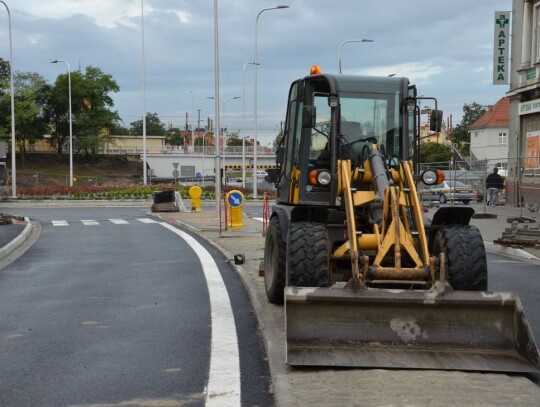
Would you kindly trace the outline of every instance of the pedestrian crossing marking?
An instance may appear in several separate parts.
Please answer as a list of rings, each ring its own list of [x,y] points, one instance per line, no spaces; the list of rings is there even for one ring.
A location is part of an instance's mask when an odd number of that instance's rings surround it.
[[[107,219],[112,223],[118,225],[124,224],[128,224],[130,223],[122,219]]]
[[[95,226],[100,225],[100,222],[94,219],[82,219],[79,221],[72,221],[72,223],[76,223],[80,222],[83,226]],[[69,226],[70,224],[67,220],[52,220],[51,222],[53,226]],[[123,225],[130,224],[130,222],[123,219],[108,219],[108,221],[114,224],[119,225]],[[137,221],[145,224],[156,223],[160,223],[154,219],[146,218],[137,218]]]
[[[136,220],[140,221],[139,222],[148,224],[149,223],[158,223],[157,221],[152,219],[146,218],[140,218]]]

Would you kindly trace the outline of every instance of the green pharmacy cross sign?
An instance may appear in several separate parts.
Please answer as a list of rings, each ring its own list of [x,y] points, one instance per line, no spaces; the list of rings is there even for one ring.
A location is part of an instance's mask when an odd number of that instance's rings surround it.
[[[501,14],[497,20],[496,18],[496,24],[498,24],[501,29],[505,27],[505,25],[509,23],[509,19],[503,14]]]

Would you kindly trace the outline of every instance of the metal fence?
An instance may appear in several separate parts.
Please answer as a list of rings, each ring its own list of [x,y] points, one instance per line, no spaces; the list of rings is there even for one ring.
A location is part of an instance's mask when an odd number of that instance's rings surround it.
[[[467,157],[461,160],[455,159],[445,162],[421,164],[421,169],[434,168],[441,169],[445,174],[445,179],[450,180],[460,181],[472,187],[477,195],[479,203],[486,195],[485,181],[488,175],[492,173],[494,168],[498,167],[498,174],[505,178],[504,186],[499,199],[507,205],[518,206],[522,205],[533,210],[540,206],[540,156],[533,156],[529,155],[512,158],[504,157],[497,157],[480,160],[471,160]]]

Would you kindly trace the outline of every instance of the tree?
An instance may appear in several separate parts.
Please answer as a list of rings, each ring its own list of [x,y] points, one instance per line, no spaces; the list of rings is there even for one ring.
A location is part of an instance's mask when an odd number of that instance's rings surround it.
[[[71,102],[74,144],[77,143],[79,151],[84,150],[86,154],[95,153],[98,147],[110,138],[111,131],[120,120],[118,113],[109,109],[114,106],[112,98],[109,94],[113,92],[118,92],[120,88],[111,75],[105,74],[98,68],[88,66],[84,74],[79,71],[71,72]],[[57,159],[61,159],[63,146],[69,143],[69,72],[58,76],[54,84],[50,87],[45,111],[53,132],[51,140],[51,144],[56,147]]]
[[[0,58],[0,81],[2,84],[2,89],[7,88],[9,92],[10,80],[10,66],[9,61],[5,61],[4,59]]]
[[[10,90],[10,73],[9,62],[4,60],[0,58],[0,130],[5,134],[10,134],[9,128],[10,128],[11,107]],[[3,97],[7,95],[7,98]]]
[[[47,129],[47,123],[44,116],[43,107],[46,97],[47,87],[47,83],[45,79],[37,73],[25,72],[18,72],[14,74],[15,118],[15,136],[23,166],[27,142],[33,144],[38,139],[42,138]],[[0,96],[1,110],[4,113],[1,125],[2,129],[6,134],[10,134],[11,122],[11,91],[7,92],[2,92]]]
[[[146,113],[146,134],[153,135],[165,135],[165,125],[161,122],[157,113]],[[130,127],[129,131],[131,135],[143,135],[143,119],[130,123]]]
[[[120,120],[118,112],[110,110],[114,105],[113,99],[110,95],[111,92],[117,92],[121,89],[111,75],[103,73],[98,67],[87,66],[81,82],[78,103],[78,110],[76,118],[77,142],[79,149],[84,151],[87,155],[91,153],[96,154],[99,147],[105,142],[110,142],[111,129],[115,127]]]
[[[273,142],[273,146],[276,147],[281,143],[283,137],[283,133],[281,130],[276,136]]]
[[[447,145],[434,142],[430,142],[426,143],[420,143],[420,161],[423,163],[432,163],[447,162],[451,160],[452,154],[453,156],[451,147]]]
[[[452,135],[451,140],[457,147],[461,149],[464,143],[470,143],[470,135],[468,127],[485,113],[485,112],[492,107],[489,105],[481,105],[475,102],[469,104],[464,104],[463,109],[463,113],[462,121],[452,129]]]
[[[182,136],[180,130],[175,130],[177,131],[172,131],[168,132],[165,138],[165,142],[167,145],[182,146],[184,145],[185,141],[185,137]]]
[[[115,123],[114,124],[110,131],[111,135],[128,135],[130,134],[128,129],[125,127],[123,125],[121,121],[119,121]]]
[[[227,146],[242,146],[242,139],[240,136],[240,131],[236,131],[234,132],[229,132],[226,137],[227,141],[227,143],[226,141]]]

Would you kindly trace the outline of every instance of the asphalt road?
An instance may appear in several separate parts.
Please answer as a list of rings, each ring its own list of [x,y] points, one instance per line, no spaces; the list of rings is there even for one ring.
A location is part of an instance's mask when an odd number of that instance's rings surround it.
[[[494,254],[489,253],[487,257],[488,263],[488,289],[491,291],[509,291],[518,293],[536,341],[540,344],[540,303],[540,281],[538,278],[538,265]]]
[[[242,405],[274,405],[266,356],[252,307],[242,284],[227,260],[211,246],[195,238],[196,252],[187,240],[160,223],[152,223],[144,208],[102,208],[26,209],[9,211],[28,216],[42,223],[42,232],[36,243],[20,258],[0,271],[0,405],[7,406],[120,404],[145,402],[149,405],[203,405],[217,377],[234,378],[235,364],[239,369],[237,393]],[[232,309],[232,322],[223,327],[215,313],[224,309],[206,271],[209,258],[216,265]],[[237,361],[226,351],[216,353],[214,348],[228,344],[228,337],[219,337],[231,327],[237,340]],[[218,379],[217,389],[223,389],[223,383]]]

